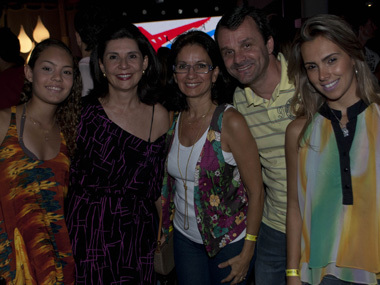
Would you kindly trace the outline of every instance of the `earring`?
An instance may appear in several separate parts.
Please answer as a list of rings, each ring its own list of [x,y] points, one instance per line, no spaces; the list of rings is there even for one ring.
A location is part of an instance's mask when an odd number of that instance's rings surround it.
[[[145,70],[143,70],[142,72],[143,76],[145,74]]]
[[[103,77],[106,77],[106,73],[103,73]]]

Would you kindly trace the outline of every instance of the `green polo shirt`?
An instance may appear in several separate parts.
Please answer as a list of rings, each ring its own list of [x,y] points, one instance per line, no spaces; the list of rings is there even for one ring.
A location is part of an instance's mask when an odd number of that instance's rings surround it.
[[[238,87],[235,91],[234,96],[234,105],[245,117],[252,134],[257,142],[262,168],[262,174],[266,192],[263,216],[263,223],[279,231],[285,233],[286,210],[286,177],[285,146],[285,131],[287,126],[294,118],[290,111],[290,102],[295,90],[293,85],[289,83],[287,75],[287,63],[283,55],[279,52],[278,59],[281,63],[281,79],[273,93],[271,99],[264,99],[258,96],[248,87],[242,89]]]

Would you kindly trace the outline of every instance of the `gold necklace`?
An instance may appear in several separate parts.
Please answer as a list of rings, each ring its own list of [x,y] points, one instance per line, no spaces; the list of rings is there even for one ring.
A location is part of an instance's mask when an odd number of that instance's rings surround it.
[[[27,108],[27,103],[25,103],[25,111],[27,115],[26,114],[26,118],[29,118],[33,124],[34,125],[36,126],[43,132],[45,141],[49,141],[50,139],[50,132],[55,126],[56,122],[54,120],[54,123],[50,129],[46,129],[42,127],[42,124],[34,119],[30,114],[30,112],[28,115]]]
[[[182,131],[182,124],[183,118],[180,118],[179,125],[178,145],[177,154],[177,165],[185,191],[185,214],[184,225],[184,229],[187,230],[189,229],[189,220],[188,211],[187,190],[188,190],[187,183],[187,172],[190,159],[194,148],[199,138],[200,132],[202,128],[202,124],[200,127],[199,125],[198,131],[191,149],[189,156],[187,160],[185,171],[185,177],[183,177],[180,167],[179,163],[180,145],[180,139]],[[201,118],[203,119],[207,116],[211,109],[213,105],[214,104],[212,104],[206,114],[202,115]]]
[[[199,120],[204,118],[207,114],[207,113],[201,116],[202,117],[197,118],[192,121],[189,121],[186,123],[190,125],[198,121]]]

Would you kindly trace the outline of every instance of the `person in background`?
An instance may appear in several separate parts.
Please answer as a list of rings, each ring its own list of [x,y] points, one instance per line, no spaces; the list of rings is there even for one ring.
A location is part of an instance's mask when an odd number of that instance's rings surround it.
[[[255,284],[279,285],[286,284],[286,237],[285,232],[286,210],[286,188],[285,141],[285,131],[287,126],[294,118],[289,108],[291,99],[294,93],[294,85],[289,82],[287,74],[287,61],[282,53],[274,54],[274,39],[269,25],[267,16],[260,10],[249,7],[242,6],[235,8],[223,15],[216,27],[215,36],[228,73],[240,83],[234,94],[233,101],[236,109],[242,113],[246,120],[258,147],[262,169],[262,174],[266,192],[263,216],[257,243],[257,255],[255,265]],[[254,175],[253,169],[250,175]]]
[[[53,39],[47,39],[36,45],[25,68],[26,82],[23,89],[22,104],[0,111],[0,277],[8,284],[74,284],[74,261],[69,237],[64,217],[64,201],[69,183],[69,169],[70,161],[75,151],[76,126],[80,114],[81,80],[78,67],[70,50],[64,43]]]
[[[21,92],[24,84],[24,60],[20,54],[20,45],[19,41],[17,37],[10,29],[6,27],[2,27],[0,30],[0,88],[0,109],[9,108],[20,103]]]
[[[357,36],[359,41],[362,46],[364,53],[366,61],[371,71],[376,77],[379,82],[380,78],[380,58],[379,51],[374,49],[369,45],[369,41],[375,38],[378,27],[376,19],[377,15],[368,8],[367,9],[356,11],[352,17],[346,17],[346,20],[351,24],[353,29]]]
[[[165,46],[161,46],[157,51],[157,55],[162,67],[161,73],[160,76],[160,85],[159,100],[162,105],[170,112],[171,116],[172,116],[175,106],[172,106],[173,98],[171,97],[175,96],[175,92],[171,92],[171,88],[167,86],[168,81],[172,74],[172,71],[170,66],[168,66],[168,59],[170,52],[170,48],[169,48]]]
[[[76,40],[81,52],[82,57],[79,62],[79,68],[82,76],[83,86],[82,96],[86,96],[93,87],[93,81],[90,68],[90,59],[91,53],[96,46],[99,35],[106,25],[109,20],[110,15],[106,13],[107,10],[98,3],[93,3],[83,2],[86,4],[80,4],[77,12],[74,17],[74,24]]]
[[[297,31],[295,27],[294,23],[290,18],[282,17],[281,15],[274,13],[268,15],[269,24],[273,33],[274,45],[274,49],[273,53],[277,55],[280,51],[284,56],[286,60],[291,50],[291,45]]]
[[[168,58],[170,54],[170,48],[164,46],[160,46],[162,47],[158,48],[157,53],[158,58],[162,66],[162,69],[160,79],[161,86],[166,86],[168,79],[168,75],[169,77],[171,73],[168,72]]]
[[[379,87],[366,62],[361,45],[348,23],[338,16],[322,14],[313,16],[306,20],[295,40],[289,60],[289,78],[295,82],[296,90],[292,106],[297,117],[286,129],[286,151],[288,190],[287,231],[287,284],[326,284],[332,285],[355,284],[380,284],[380,189],[378,179],[380,172],[380,92]]]
[[[375,19],[376,15],[369,15],[364,14],[359,17],[358,30],[358,34],[359,41],[364,49],[365,57],[366,55],[366,60],[370,69],[374,74],[380,62],[380,58],[379,53],[368,47],[368,42],[376,36],[376,32],[378,28]]]
[[[95,77],[94,86],[89,95],[83,98],[82,114],[78,129],[77,145],[78,151],[72,162],[70,174],[71,185],[67,201],[67,222],[76,264],[76,284],[156,284],[156,277],[153,266],[153,259],[157,241],[158,211],[161,212],[161,190],[165,157],[165,143],[166,133],[169,128],[169,116],[167,110],[161,105],[156,103],[155,90],[159,84],[160,67],[155,51],[147,39],[135,25],[131,24],[123,17],[120,21],[116,20],[109,24],[100,35],[97,47],[92,55],[91,63]]]
[[[168,236],[170,227],[174,226],[174,249],[175,265],[179,284],[245,284],[253,266],[255,243],[261,221],[264,195],[259,158],[256,144],[242,115],[232,105],[227,104],[229,97],[225,92],[225,87],[220,67],[222,62],[216,43],[210,36],[201,31],[190,31],[177,37],[171,48],[169,64],[173,67],[174,74],[171,82],[177,90],[177,108],[180,112],[174,116],[174,122],[168,134],[170,149],[167,160],[167,166],[162,193],[163,207],[163,231]]]

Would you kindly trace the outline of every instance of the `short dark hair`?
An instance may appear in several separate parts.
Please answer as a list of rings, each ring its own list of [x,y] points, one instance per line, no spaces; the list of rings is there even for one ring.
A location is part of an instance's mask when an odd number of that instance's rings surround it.
[[[91,55],[90,65],[92,74],[94,81],[94,90],[89,92],[91,96],[104,97],[108,94],[108,80],[103,75],[99,65],[99,60],[103,62],[103,57],[108,43],[112,40],[128,38],[129,39],[135,40],[143,57],[148,56],[148,66],[138,84],[138,96],[141,101],[147,104],[155,104],[158,100],[155,95],[158,88],[161,70],[161,65],[158,59],[156,52],[146,37],[142,33],[137,26],[130,22],[124,17],[120,17],[109,22],[106,28],[101,32],[97,46]]]
[[[251,17],[255,22],[263,38],[265,45],[271,36],[273,38],[273,33],[269,23],[268,18],[266,14],[263,10],[257,9],[253,7],[246,6],[238,6],[224,14],[217,24],[215,32],[215,39],[218,43],[217,36],[218,38],[218,32],[221,27],[226,28],[230,30],[236,30],[243,22],[247,17]]]

